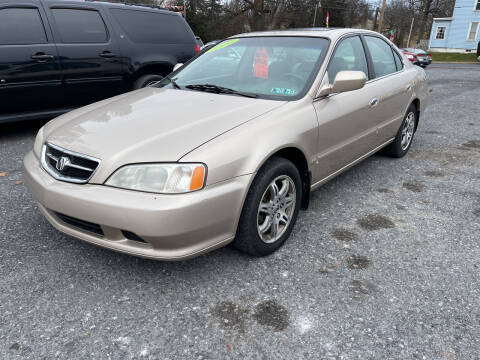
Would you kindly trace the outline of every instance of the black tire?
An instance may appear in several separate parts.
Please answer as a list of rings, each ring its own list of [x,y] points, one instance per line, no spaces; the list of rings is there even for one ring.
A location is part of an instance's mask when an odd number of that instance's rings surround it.
[[[418,112],[415,105],[411,104],[407,110],[401,125],[393,142],[386,147],[384,153],[389,156],[396,158],[400,158],[406,155],[410,148],[413,141],[414,134],[415,134],[418,123]],[[408,117],[411,114],[413,114],[414,120],[414,128],[412,136],[409,143],[407,147],[402,147],[402,130],[403,130]]]
[[[240,219],[235,240],[233,242],[233,246],[239,250],[253,256],[265,256],[272,253],[282,246],[289,236],[296,222],[301,203],[302,195],[302,183],[299,172],[295,165],[290,161],[283,158],[273,157],[259,170],[247,194]],[[282,176],[288,176],[293,182],[295,189],[291,192],[296,194],[295,203],[291,212],[290,221],[288,225],[284,228],[283,233],[278,239],[270,243],[264,242],[261,238],[257,229],[258,215],[258,210],[262,199],[270,184],[276,179]]]
[[[154,82],[162,80],[164,78],[162,75],[154,74],[148,74],[140,77],[134,82],[133,89],[136,90],[142,88],[143,88]]]

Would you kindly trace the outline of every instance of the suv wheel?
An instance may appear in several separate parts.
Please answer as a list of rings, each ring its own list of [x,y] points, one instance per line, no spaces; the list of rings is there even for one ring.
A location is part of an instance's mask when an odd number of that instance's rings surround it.
[[[296,166],[291,162],[283,158],[275,157],[268,161],[257,174],[248,192],[239,223],[236,237],[232,244],[238,249],[253,256],[264,256],[272,253],[282,246],[292,231],[298,215],[302,196],[302,182]]]
[[[134,90],[135,90],[149,86],[163,79],[164,77],[160,75],[156,74],[148,74],[140,77],[135,81],[133,86]]]

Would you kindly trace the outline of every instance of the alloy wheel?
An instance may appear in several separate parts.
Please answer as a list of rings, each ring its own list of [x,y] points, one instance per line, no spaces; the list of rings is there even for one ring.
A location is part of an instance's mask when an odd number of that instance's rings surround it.
[[[259,206],[257,214],[257,227],[258,233],[262,241],[266,243],[272,243],[278,240],[284,234],[291,222],[295,208],[296,200],[296,189],[293,181],[288,175],[283,175],[276,178],[269,184],[262,197]]]
[[[414,133],[415,125],[415,115],[413,112],[409,112],[407,116],[404,123],[402,130],[401,137],[401,146],[402,150],[406,150],[409,146],[413,137]]]

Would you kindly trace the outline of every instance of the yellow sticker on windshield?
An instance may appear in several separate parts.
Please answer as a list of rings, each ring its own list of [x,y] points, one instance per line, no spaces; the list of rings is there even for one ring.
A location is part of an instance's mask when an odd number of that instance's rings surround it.
[[[206,52],[207,53],[209,53],[223,48],[231,45],[237,42],[240,39],[233,39],[231,40],[225,41],[215,46],[211,49]]]

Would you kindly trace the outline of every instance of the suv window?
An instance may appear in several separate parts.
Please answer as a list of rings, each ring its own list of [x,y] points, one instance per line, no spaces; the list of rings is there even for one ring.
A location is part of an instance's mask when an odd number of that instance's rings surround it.
[[[328,66],[327,70],[329,78],[329,82],[332,84],[338,72],[343,71],[363,71],[368,79],[368,70],[366,58],[362,43],[358,36],[353,36],[345,39],[338,45],[332,58]]]
[[[374,69],[375,77],[380,77],[396,72],[397,70],[391,47],[383,40],[377,37],[369,36],[365,36],[366,43],[371,55],[373,65]]]
[[[189,33],[180,16],[167,14],[163,13],[137,10],[111,9],[112,15],[118,22],[130,40],[137,43],[158,43],[167,44],[190,43],[194,42],[193,34]]]
[[[63,43],[102,43],[107,41],[108,37],[105,25],[98,11],[82,9],[76,9],[54,8],[52,11],[59,34]]]
[[[0,44],[6,45],[13,44],[39,44],[46,43],[47,39],[44,26],[39,13],[38,9],[32,8],[5,8],[0,10]]]

